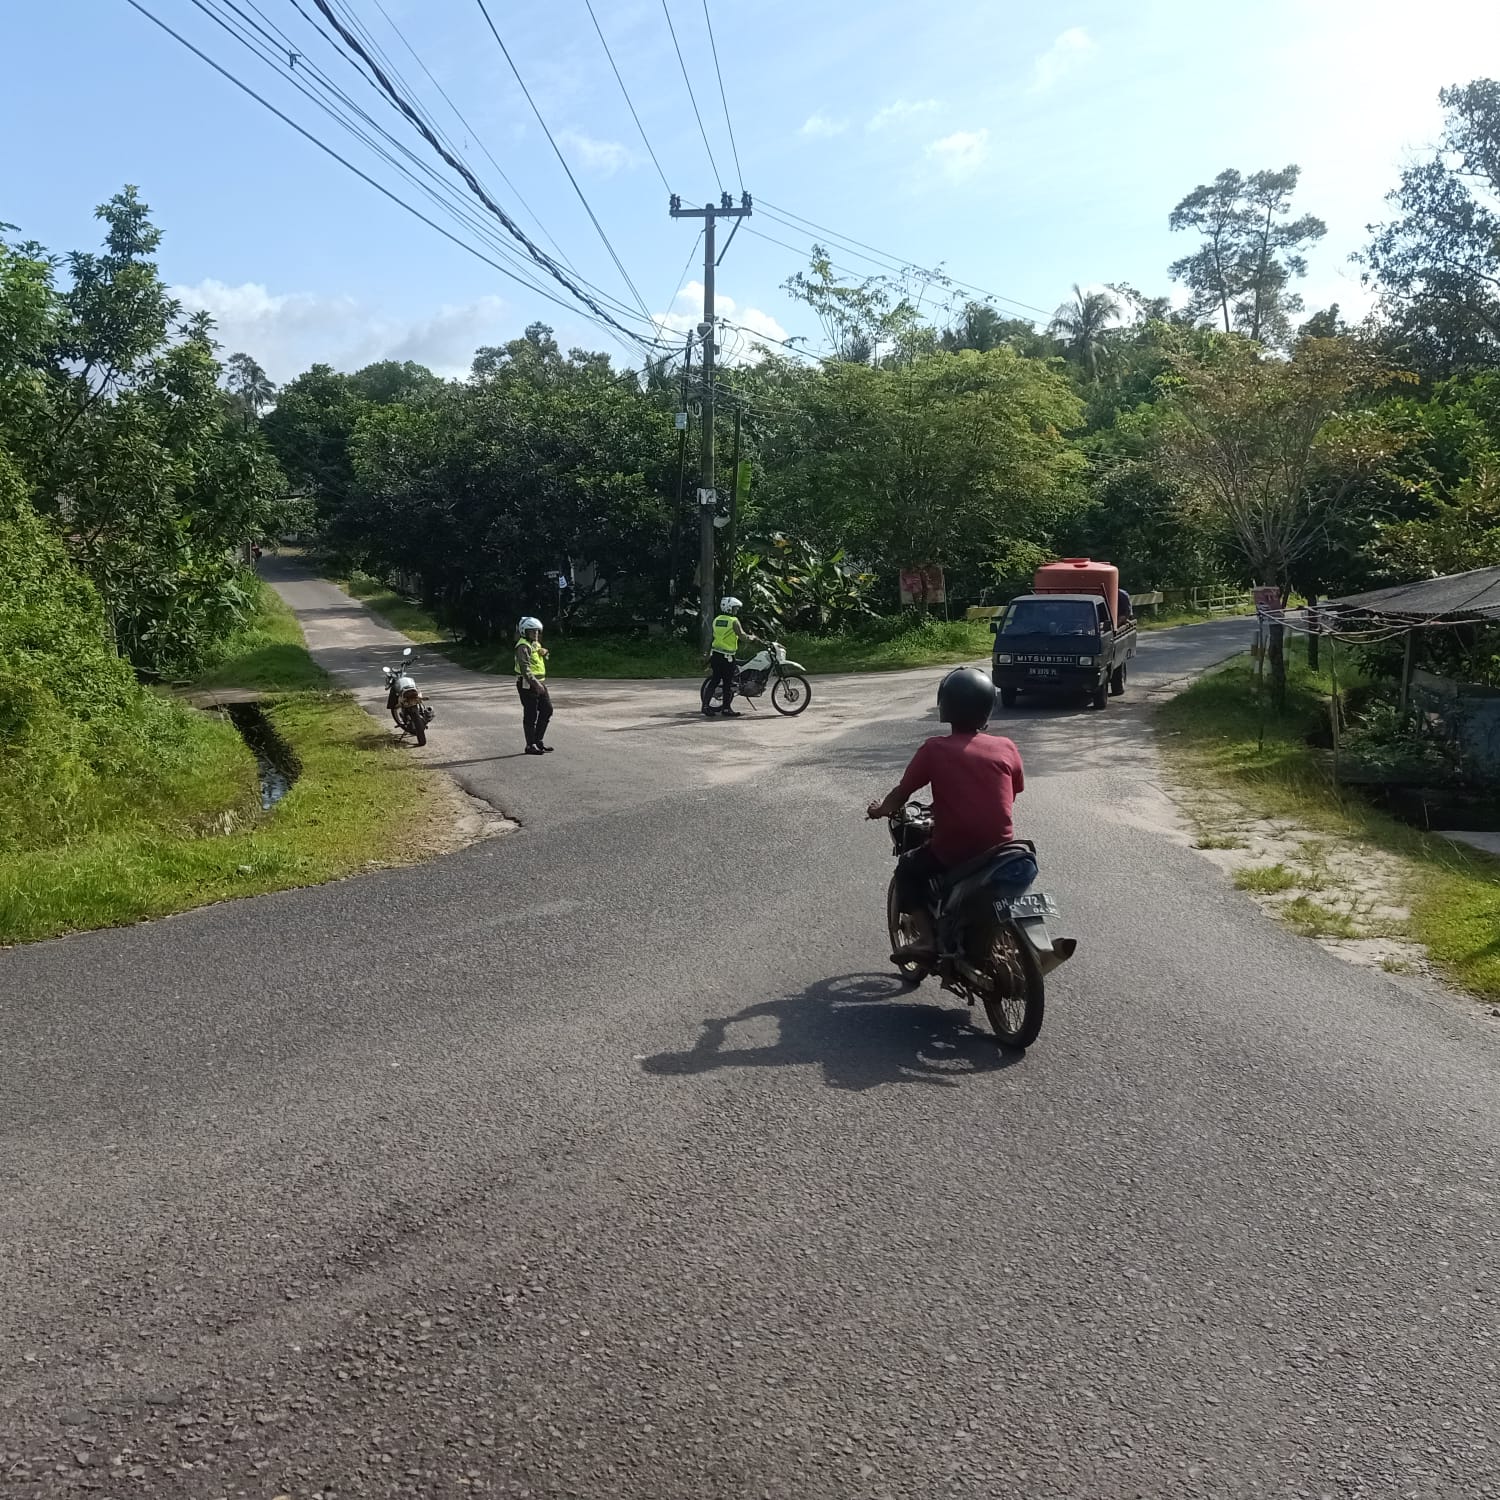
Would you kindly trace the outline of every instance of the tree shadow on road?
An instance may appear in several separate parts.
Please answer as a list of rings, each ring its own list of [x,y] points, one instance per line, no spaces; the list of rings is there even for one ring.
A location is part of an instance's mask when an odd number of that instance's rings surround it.
[[[687,1075],[729,1068],[819,1065],[828,1087],[858,1091],[893,1083],[918,1083],[957,1088],[966,1077],[1000,1070],[1021,1060],[1022,1054],[1002,1051],[990,1034],[975,1027],[966,1008],[918,1001],[894,974],[859,974],[823,980],[797,995],[752,1005],[729,1016],[705,1019],[699,1041],[688,1051],[663,1053],[643,1060],[643,1071],[660,1075]],[[779,1029],[775,1043],[739,1048],[728,1044],[732,1026],[772,1018]]]

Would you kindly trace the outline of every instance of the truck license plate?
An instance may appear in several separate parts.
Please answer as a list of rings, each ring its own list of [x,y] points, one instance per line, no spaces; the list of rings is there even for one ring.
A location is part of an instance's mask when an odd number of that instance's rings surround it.
[[[1058,669],[1055,667],[1043,667],[1033,666],[1028,668],[1028,675],[1036,677],[1054,677],[1058,676]]]

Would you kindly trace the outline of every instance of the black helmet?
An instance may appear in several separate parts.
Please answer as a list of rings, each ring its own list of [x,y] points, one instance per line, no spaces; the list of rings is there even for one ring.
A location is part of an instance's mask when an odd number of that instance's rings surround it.
[[[961,667],[949,672],[940,683],[937,698],[940,721],[962,732],[976,732],[983,728],[993,712],[996,690],[990,677],[979,668]]]

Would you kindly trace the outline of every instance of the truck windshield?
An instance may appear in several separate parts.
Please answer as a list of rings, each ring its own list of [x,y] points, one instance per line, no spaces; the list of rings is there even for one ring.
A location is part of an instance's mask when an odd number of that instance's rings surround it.
[[[1095,636],[1098,629],[1098,612],[1092,604],[1081,600],[1047,600],[1034,598],[1016,601],[1009,608],[1001,625],[1000,634],[1058,637]]]

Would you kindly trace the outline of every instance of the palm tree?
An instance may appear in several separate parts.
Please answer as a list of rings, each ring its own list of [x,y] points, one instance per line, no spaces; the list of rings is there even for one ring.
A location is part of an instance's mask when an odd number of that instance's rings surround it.
[[[1049,333],[1065,343],[1071,356],[1080,367],[1087,371],[1091,380],[1098,380],[1100,353],[1104,346],[1104,336],[1109,326],[1119,318],[1121,310],[1118,300],[1108,291],[1084,291],[1076,282],[1073,288],[1074,300],[1059,307],[1048,327]]]
[[[254,358],[242,352],[229,355],[226,363],[228,371],[227,384],[244,411],[247,423],[259,417],[264,409],[274,401],[278,389]]]

